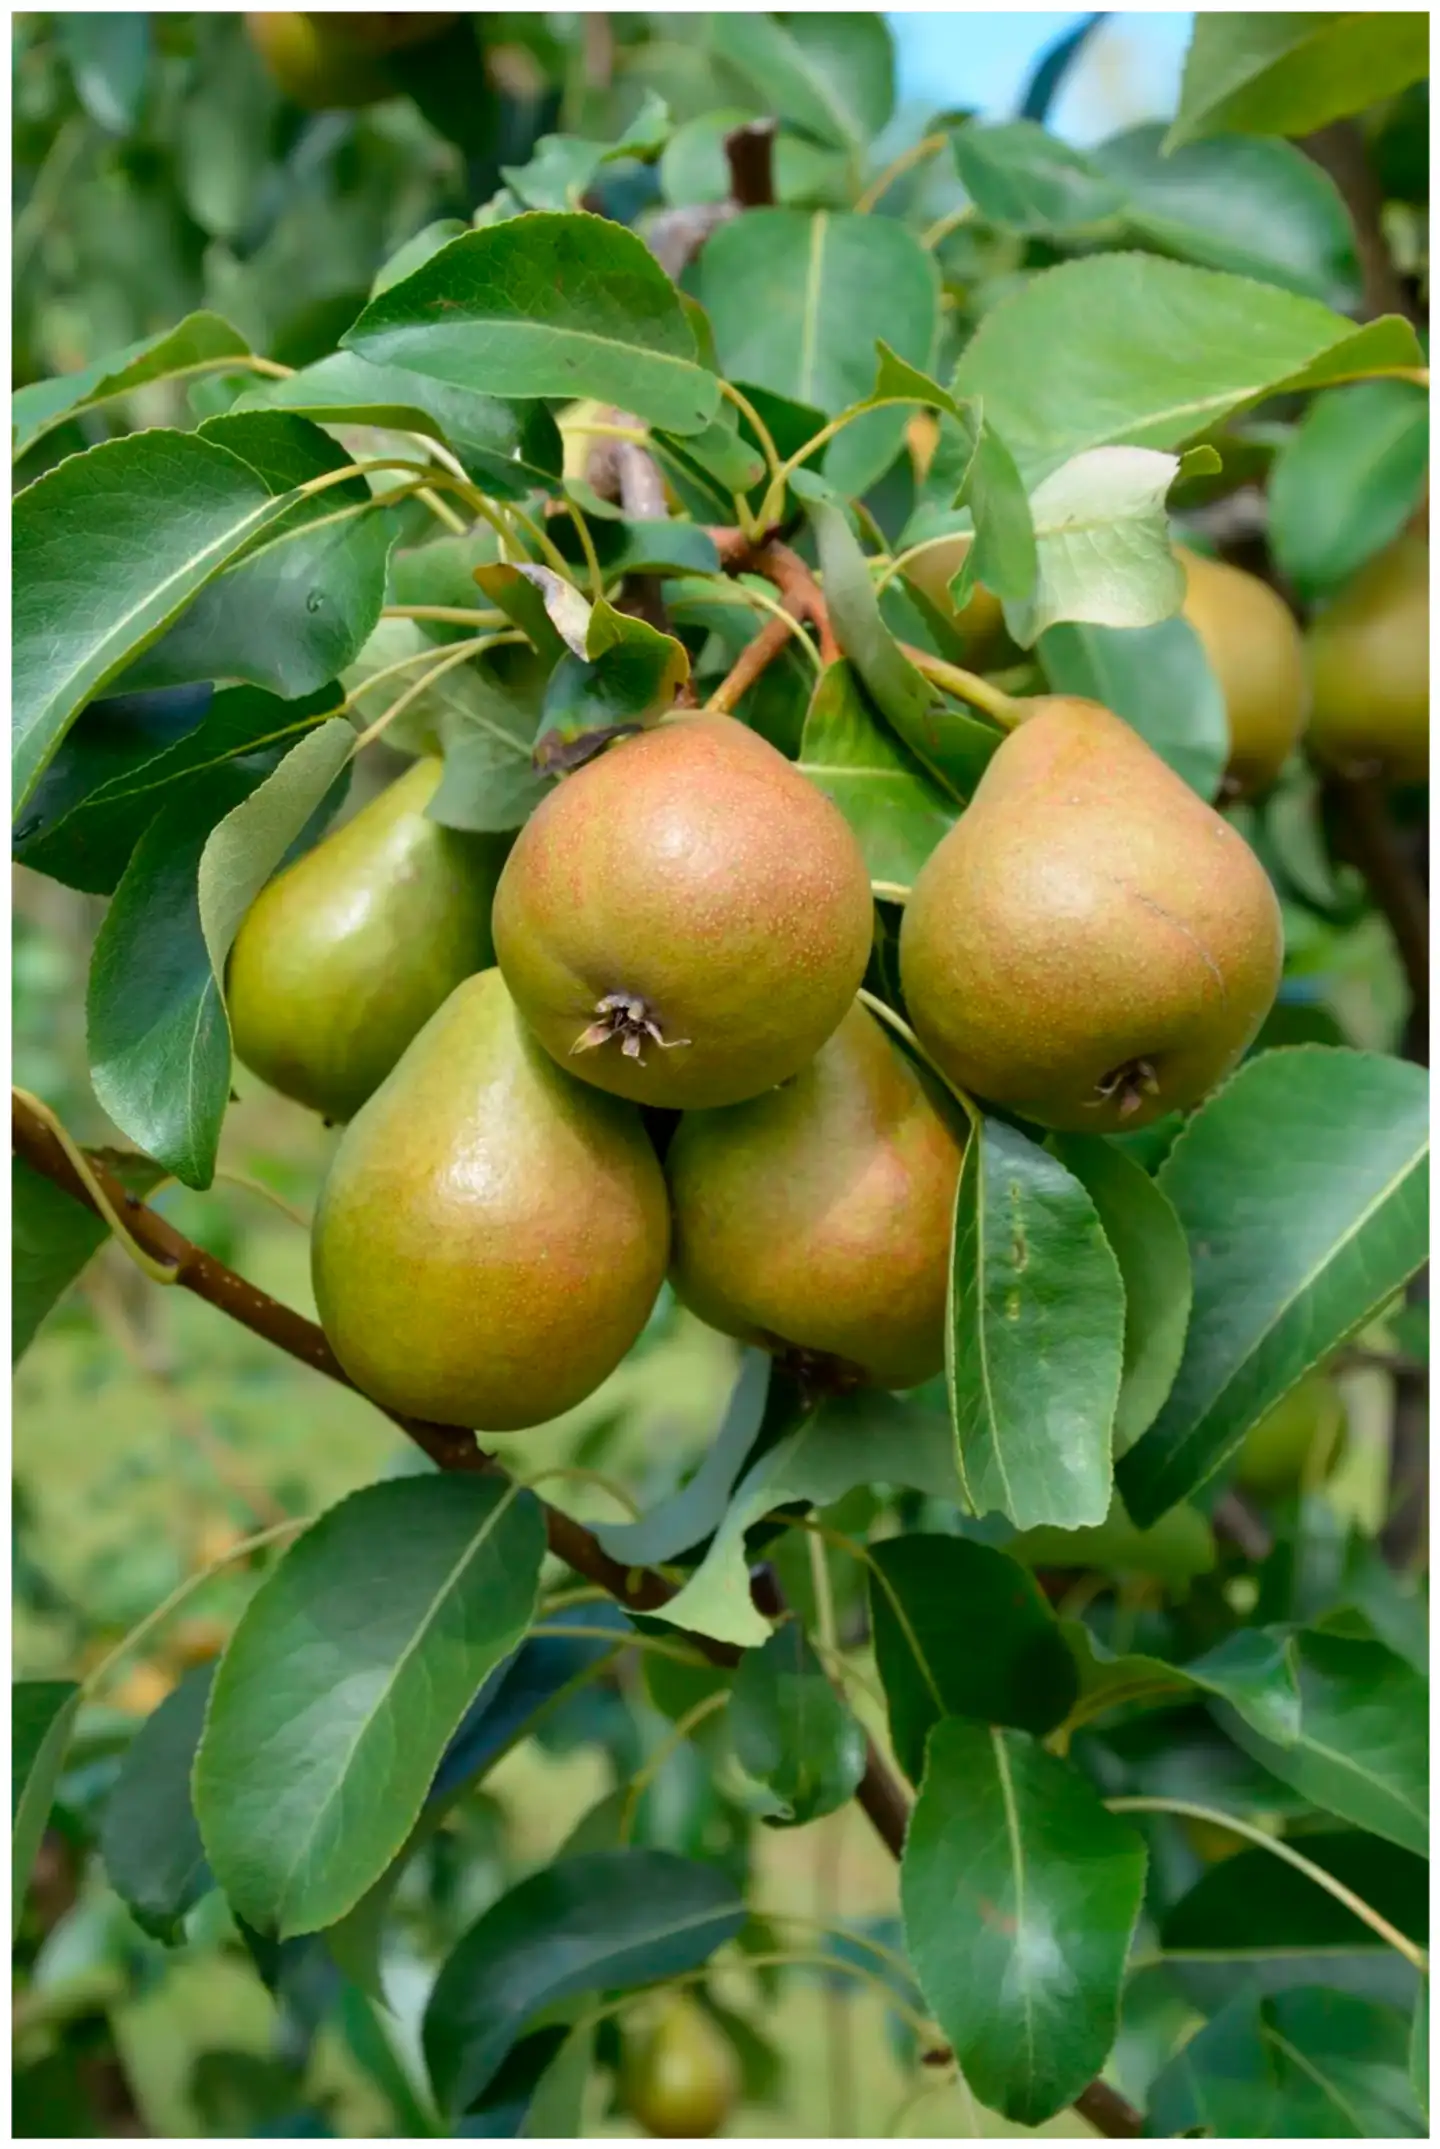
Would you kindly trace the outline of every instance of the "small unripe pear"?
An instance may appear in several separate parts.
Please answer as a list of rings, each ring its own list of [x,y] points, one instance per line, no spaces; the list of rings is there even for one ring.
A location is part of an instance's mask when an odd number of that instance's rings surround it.
[[[369,54],[381,55],[425,42],[438,35],[458,18],[455,12],[392,11],[388,12],[325,12],[311,17],[336,42]]]
[[[770,745],[732,717],[699,715],[672,718],[615,745],[559,783],[520,831],[497,890],[493,923],[497,959],[526,1022],[566,1071],[637,1102],[684,1109],[729,1105],[796,1074],[840,1024],[863,977],[874,928],[869,876],[856,839],[838,809]]]
[[[1128,1131],[1197,1102],[1237,1063],[1273,1003],[1283,957],[1280,912],[1270,881],[1243,839],[1114,714],[1093,701],[1041,696],[990,760],[966,812],[926,861],[905,910],[900,943],[901,981],[911,1020],[928,1056],[956,1086],[1046,1127],[1095,1134]]]
[[[681,1993],[664,1994],[649,2022],[625,2035],[619,2090],[626,2110],[650,2135],[665,2138],[704,2138],[714,2135],[727,2119],[740,2093],[740,2072],[734,2049],[707,2013]]]
[[[1307,637],[1313,701],[1306,743],[1317,760],[1330,767],[1360,773],[1377,772],[1397,784],[1428,780],[1429,668],[1429,544],[1422,534],[1407,533],[1366,565],[1344,591],[1313,620]]]
[[[1231,741],[1226,775],[1231,790],[1247,797],[1267,789],[1298,742],[1305,719],[1308,693],[1303,643],[1298,626],[1285,603],[1266,583],[1232,565],[1176,548],[1188,585],[1182,614],[1197,633],[1224,697]]]
[[[312,1233],[313,1282],[321,1324],[340,1364],[359,1388],[387,1409],[427,1420],[497,1433],[540,1424],[585,1399],[616,1366],[644,1327],[664,1276],[670,1231],[663,1176],[635,1109],[563,1074],[524,1029],[497,969],[459,985],[341,1137],[322,1191]]]
[[[247,37],[279,89],[294,102],[310,110],[358,108],[396,94],[393,87],[370,53],[341,43],[325,28],[331,18],[298,12],[256,13],[244,16]]]
[[[674,1226],[673,1282],[680,1299],[713,1327],[772,1350],[788,1348],[837,1360],[874,1385],[904,1389],[929,1379],[943,1368],[951,1224],[963,1142],[932,1100],[918,1072],[859,1002],[812,1062],[790,1081],[744,1104],[683,1116],[666,1156]]]
[[[449,830],[425,814],[443,772],[439,760],[423,759],[266,887],[243,920],[227,966],[227,1003],[238,1058],[273,1088],[334,1120],[348,1120],[387,1076],[413,1038],[459,982],[491,962],[490,908],[509,840]]]

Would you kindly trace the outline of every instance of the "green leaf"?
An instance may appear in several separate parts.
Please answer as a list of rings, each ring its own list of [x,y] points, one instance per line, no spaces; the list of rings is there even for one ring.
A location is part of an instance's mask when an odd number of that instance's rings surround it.
[[[876,1658],[887,1701],[892,1745],[910,1780],[921,1780],[927,1736],[943,1715],[1044,1733],[1065,1719],[1077,1691],[1077,1672],[1050,1607],[1033,1576],[1002,1550],[954,1536],[906,1535],[875,1545],[868,1592]]]
[[[352,756],[355,734],[349,722],[337,717],[312,730],[262,782],[235,762],[216,771],[205,787],[181,796],[151,823],[135,849],[93,947],[87,998],[88,1047],[94,1091],[113,1122],[190,1187],[210,1184],[230,1086],[231,1040],[222,987],[226,959],[243,916]]]
[[[943,776],[943,767],[936,753],[922,751],[929,742],[931,692],[924,678],[902,652],[882,617],[866,561],[840,508],[817,483],[814,490],[805,489],[806,510],[814,530],[829,610],[836,637],[880,712],[926,767]]]
[[[554,419],[543,404],[513,404],[402,366],[372,364],[354,352],[341,350],[241,398],[236,410],[283,409],[322,424],[370,425],[386,429],[419,432],[450,446],[469,476],[495,498],[518,501],[536,489],[553,489],[561,475],[564,449]]]
[[[1143,1841],[1128,1824],[1107,1812],[1086,1779],[1024,1736],[948,1718],[932,1732],[925,1775],[909,1827],[900,1874],[906,1946],[928,2004],[953,2047],[969,2088],[985,2105],[1026,2126],[1038,2126],[1069,2104],[1100,2070],[1115,2038],[1121,1981],[1142,1897],[1146,1859]]]
[[[806,716],[799,757],[800,769],[839,806],[858,839],[872,880],[908,886],[956,818],[953,800],[873,717],[853,666],[842,659],[826,668],[816,685]]]
[[[457,2116],[477,2103],[522,2031],[543,2010],[581,1994],[656,1982],[697,1967],[738,1932],[747,1913],[730,1880],[718,1870],[663,1851],[621,1848],[567,1857],[529,1876],[500,1898],[465,1933],[443,1965],[425,2011],[424,2048],[432,2082],[443,2109]]]
[[[1170,1390],[1182,1358],[1192,1296],[1190,1256],[1183,1229],[1167,1196],[1134,1159],[1106,1139],[1052,1134],[1046,1144],[1090,1195],[1121,1273],[1126,1301],[1122,1378],[1115,1420],[1115,1452],[1124,1452],[1153,1421]]]
[[[798,1622],[792,1619],[778,1628],[760,1648],[746,1653],[734,1682],[728,1720],[735,1756],[747,1775],[764,1786],[780,1804],[780,1813],[768,1817],[780,1825],[803,1825],[847,1804],[867,1766],[865,1732],[831,1683]]]
[[[745,1532],[771,1511],[796,1503],[825,1507],[860,1485],[881,1481],[953,1499],[958,1491],[949,1429],[942,1415],[918,1403],[875,1392],[859,1392],[824,1402],[796,1429],[763,1455],[743,1476],[703,1560],[677,1595],[655,1613],[656,1618],[747,1648],[765,1643],[772,1628],[751,1603]]]
[[[1029,498],[1037,566],[1034,587],[1023,599],[1005,604],[1005,620],[1013,639],[1028,648],[1043,631],[1063,621],[1080,621],[1113,628],[1146,628],[1176,614],[1185,596],[1185,576],[1172,547],[1164,501],[1180,466],[1176,457],[1145,448],[1102,447],[1076,455],[1042,481]]]
[[[1042,272],[988,312],[960,358],[952,387],[957,397],[977,396],[1031,486],[1083,450],[1116,441],[1162,449],[1175,448],[1267,394],[1323,387],[1343,378],[1424,364],[1414,330],[1395,316],[1360,327],[1311,300],[1239,277],[1138,254],[1112,252]]]
[[[1429,2027],[1428,1982],[1427,1978],[1419,1981],[1412,2023],[1409,2056],[1409,2078],[1418,2109],[1428,2124],[1430,2110]]]
[[[1300,1732],[1301,1706],[1292,1659],[1283,1637],[1253,1629],[1238,1629],[1210,1651],[1182,1665],[1142,1653],[1110,1651],[1079,1619],[1061,1622],[1062,1635],[1079,1672],[1079,1688],[1072,1723],[1086,1722],[1115,1708],[1158,1703],[1184,1696],[1212,1697],[1229,1704],[1248,1725],[1283,1745],[1293,1745]]]
[[[349,467],[353,457],[310,422],[286,412],[231,413],[206,421],[200,434],[244,460],[261,476],[275,497],[289,496],[292,505],[234,564],[210,581],[165,635],[148,649],[125,675],[126,690],[165,687],[209,679],[245,681],[288,699],[317,692],[352,663],[380,618],[393,525],[361,476],[296,498],[302,486]]]
[[[750,82],[767,109],[836,149],[864,150],[885,125],[894,107],[893,48],[884,16],[871,13],[791,14],[783,25],[770,14],[721,12],[712,19],[711,42],[715,54]]]
[[[1146,628],[1128,629],[1072,624],[1054,627],[1042,637],[1036,650],[1052,689],[1097,700],[1125,719],[1167,763],[1207,801],[1216,796],[1229,754],[1229,733],[1224,696],[1195,631],[1182,617]]]
[[[1429,73],[1427,24],[1422,14],[1360,12],[1196,15],[1182,81],[1179,109],[1166,140],[1167,148],[1220,132],[1303,135],[1400,91]]]
[[[13,1366],[29,1347],[43,1321],[110,1235],[107,1223],[16,1156],[12,1158],[12,1216],[11,1341]],[[133,1193],[144,1196],[163,1174],[149,1159],[102,1151],[103,1160]]]
[[[19,1930],[28,1882],[51,1809],[54,1793],[80,1702],[81,1688],[72,1681],[25,1681],[12,1684],[12,1936]]]
[[[1109,1574],[1134,1574],[1154,1577],[1182,1593],[1195,1577],[1212,1571],[1216,1564],[1216,1546],[1209,1522],[1196,1508],[1184,1504],[1171,1509],[1151,1529],[1140,1531],[1129,1519],[1117,1493],[1102,1524],[1069,1531],[1046,1526],[1016,1534],[1005,1546],[1012,1556],[1035,1568],[1099,1569]]]
[[[1313,601],[1348,581],[1368,560],[1398,536],[1423,495],[1429,463],[1428,399],[1423,391],[1407,383],[1376,380],[1319,396],[1275,457],[1269,485],[1269,542],[1277,564],[1305,601]]]
[[[901,358],[922,369],[930,363],[938,323],[939,279],[933,259],[903,225],[883,217],[770,208],[755,210],[720,227],[709,239],[698,263],[697,292],[713,327],[721,371],[732,380],[754,384],[832,416],[870,399],[876,365],[876,328]],[[827,448],[825,466],[830,481],[845,494],[860,494],[884,472],[899,450],[907,415],[902,408],[872,412],[845,427]]]
[[[592,520],[588,526],[606,585],[630,573],[717,574],[720,568],[715,544],[704,529],[680,520],[640,520],[610,517]],[[558,550],[579,568],[584,558],[577,531],[565,518],[555,518],[550,529]]]
[[[157,815],[180,795],[203,792],[214,769],[236,762],[257,781],[272,771],[295,741],[318,726],[336,706],[333,687],[296,704],[244,685],[214,695],[202,720],[172,744],[158,744],[155,731],[127,724],[125,697],[88,708],[70,731],[33,799],[31,817],[39,827],[13,847],[18,860],[67,884],[94,894],[113,894],[141,836]]]
[[[1058,1160],[999,1119],[976,1119],[961,1162],[952,1257],[948,1379],[962,1478],[976,1515],[999,1511],[1021,1529],[1047,1522],[1070,1527],[1102,1521],[1110,1504],[1112,1428],[1121,1378],[1124,1308],[1122,1277],[1088,1192]]]
[[[994,125],[969,124],[952,129],[951,145],[959,177],[980,218],[998,228],[1033,236],[1085,233],[1092,234],[1115,222],[1124,202],[1119,188],[1099,169],[1091,157],[1063,142],[1029,119]]]
[[[239,331],[217,314],[203,311],[189,314],[175,326],[99,358],[84,368],[20,388],[12,397],[12,432],[15,458],[66,421],[155,381],[205,374],[226,360],[247,356],[251,347]]]
[[[1201,1969],[1211,1984],[1234,1990],[1237,1971],[1248,1979],[1269,1972],[1277,1982],[1305,1982],[1308,1974],[1335,1975],[1335,1956],[1362,1953],[1374,1962],[1386,1945],[1372,1928],[1305,1875],[1263,1848],[1244,1848],[1207,1869],[1193,1887],[1165,1911],[1158,1936],[1166,1957],[1185,1960],[1188,1984]],[[1427,1936],[1428,1872],[1424,1861],[1375,1836],[1348,1832],[1303,1835],[1303,1855],[1346,1886],[1410,1938],[1423,1944]]]
[[[13,510],[12,770],[15,812],[25,805],[76,715],[123,667],[159,636],[201,588],[291,504],[270,494],[260,476],[236,456],[197,435],[154,429],[103,444],[54,467],[16,497]]]
[[[1236,1449],[1246,1433],[1302,1376],[1375,1315],[1425,1259],[1427,1240],[1428,1085],[1423,1070],[1399,1060],[1309,1045],[1265,1053],[1246,1063],[1188,1122],[1157,1176],[1187,1232],[1194,1276],[1194,1303],[1180,1372],[1158,1419],[1119,1464],[1119,1481],[1131,1514],[1144,1525],[1207,1479]]]
[[[373,297],[406,278],[451,240],[463,235],[470,227],[461,218],[442,218],[429,223],[404,242],[384,261],[372,280],[369,295]]]
[[[1407,2076],[1407,2023],[1398,2010],[1336,1991],[1304,1986],[1265,1997],[1243,1992],[1189,2040],[1151,2086],[1147,2133],[1166,2136],[1193,2134],[1259,2140],[1415,2137],[1424,2131]]]
[[[695,339],[674,287],[636,234],[591,215],[534,213],[482,228],[450,243],[408,278],[373,300],[341,343],[373,363],[407,368],[457,387],[504,397],[590,397],[617,405],[681,435],[698,431],[714,416],[719,398],[715,378],[696,362]]]
[[[798,1389],[791,1382],[773,1376],[773,1361],[765,1351],[747,1349],[721,1424],[692,1478],[634,1522],[593,1525],[596,1536],[610,1556],[628,1566],[663,1565],[704,1542],[721,1523],[741,1468],[763,1430],[772,1433],[800,1418],[803,1410]]]
[[[1264,1737],[1235,1710],[1218,1704],[1215,1713],[1229,1735],[1254,1759],[1317,1806],[1423,1856],[1428,1855],[1428,1681],[1380,1644],[1315,1630],[1296,1634],[1289,1645],[1302,1700],[1297,1740],[1286,1746]]]
[[[647,89],[641,111],[613,144],[559,134],[544,135],[536,141],[529,163],[521,167],[501,166],[501,176],[526,208],[537,210],[579,210],[582,197],[606,164],[631,159],[652,162],[664,148],[670,132],[669,112],[663,99]]]
[[[236,1910],[258,1929],[285,1937],[318,1929],[344,1915],[388,1866],[413,1826],[445,1747],[481,1682],[521,1639],[533,1614],[545,1537],[538,1507],[529,1495],[487,1478],[425,1476],[379,1483],[340,1501],[299,1539],[254,1597],[229,1645],[216,1680],[194,1774],[195,1807],[212,1869]]]
[[[87,113],[109,133],[124,136],[134,132],[144,101],[151,61],[151,22],[147,13],[126,11],[106,12],[66,12],[56,19],[60,40],[70,63],[77,93]]]
[[[600,600],[590,610],[583,641],[584,656],[566,650],[546,687],[541,726],[567,740],[617,724],[637,722],[664,712],[691,671],[688,653],[681,641]]]
[[[145,1931],[168,1945],[179,1939],[186,1913],[214,1886],[192,1806],[190,1781],[215,1671],[213,1663],[194,1668],[143,1725],[129,1750],[105,1808],[99,1845],[108,1881]]]
[[[1163,124],[1134,128],[1092,148],[1090,158],[1123,192],[1126,225],[1142,241],[1164,253],[1275,284],[1346,311],[1357,299],[1358,272],[1353,227],[1335,184],[1314,160],[1286,141],[1225,136],[1162,154]]]
[[[945,442],[948,451],[963,458],[963,468],[952,504],[969,509],[977,535],[949,589],[958,610],[967,600],[976,582],[981,582],[1004,600],[1021,604],[1030,597],[1040,568],[1031,505],[1010,452],[984,417],[980,403],[955,407],[952,416],[956,437]]]

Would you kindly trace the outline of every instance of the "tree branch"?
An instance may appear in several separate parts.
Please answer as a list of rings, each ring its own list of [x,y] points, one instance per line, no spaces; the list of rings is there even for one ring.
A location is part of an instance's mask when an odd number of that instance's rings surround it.
[[[828,665],[840,659],[842,652],[835,636],[824,594],[810,567],[788,547],[772,539],[756,545],[736,527],[711,527],[706,531],[716,547],[722,569],[729,574],[753,573],[774,583],[786,608],[797,620],[815,626],[822,664]]]
[[[773,155],[777,124],[772,117],[748,122],[727,134],[723,143],[729,169],[731,199],[741,210],[774,204]]]
[[[319,1327],[246,1281],[187,1238],[149,1206],[131,1194],[99,1158],[87,1159],[98,1184],[138,1247],[173,1271],[173,1281],[304,1365],[355,1391]],[[677,1594],[676,1587],[651,1568],[625,1569],[582,1524],[542,1500],[548,1547],[556,1557],[633,1612],[655,1611]],[[96,1204],[49,1126],[21,1096],[12,1094],[13,1150],[34,1170],[96,1214]],[[867,1742],[867,1766],[856,1797],[883,1842],[897,1859],[902,1855],[910,1801],[871,1740]],[[500,1468],[467,1431],[385,1411],[443,1472],[480,1473]],[[1076,2100],[1076,2108],[1105,2135],[1130,2136],[1142,2133],[1141,2117],[1116,2093],[1098,2080]],[[706,1636],[677,1628],[677,1635],[718,1665],[735,1665],[744,1652]],[[757,1590],[762,1611],[767,1600],[762,1579]]]

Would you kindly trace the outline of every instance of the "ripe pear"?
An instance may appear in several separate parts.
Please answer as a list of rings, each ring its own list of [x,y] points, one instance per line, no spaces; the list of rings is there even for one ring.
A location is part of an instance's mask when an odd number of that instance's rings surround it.
[[[716,2133],[728,2117],[740,2093],[740,2073],[733,2046],[703,2009],[680,1993],[664,1994],[652,2019],[639,2030],[626,2033],[620,2075],[621,2099],[627,2111],[650,2135],[665,2138],[704,2138]]]
[[[1338,769],[1375,770],[1395,783],[1425,782],[1428,778],[1429,652],[1429,546],[1424,536],[1409,532],[1367,564],[1343,592],[1313,621],[1307,636],[1313,707],[1306,741],[1317,760]]]
[[[669,1226],[663,1176],[635,1109],[564,1075],[530,1037],[497,969],[459,984],[345,1132],[336,1148],[314,1221],[312,1276],[322,1326],[342,1367],[359,1388],[389,1410],[496,1433],[552,1419],[590,1394],[627,1353],[652,1309],[667,1263]]]
[[[275,1089],[335,1120],[349,1120],[388,1074],[417,1033],[460,981],[493,961],[489,913],[509,840],[445,829],[424,813],[443,773],[440,761],[426,757],[267,886],[244,918],[228,963],[227,1000],[237,1055],[244,1065]]]
[[[309,110],[358,108],[397,94],[373,55],[338,40],[325,26],[330,18],[298,12],[255,12],[244,15],[247,37],[278,88],[292,101]]]
[[[993,756],[964,815],[926,861],[906,907],[900,941],[901,980],[912,1023],[926,1052],[955,1084],[1042,1126],[1095,1134],[1128,1131],[1196,1102],[1236,1064],[1274,1000],[1283,955],[1280,913],[1270,882],[1244,840],[1157,757],[1135,731],[1098,703],[1056,695],[1040,698]]]
[[[854,835],[837,808],[770,745],[730,716],[674,717],[617,744],[560,782],[524,826],[502,874],[493,910],[496,957],[525,1019],[561,1065],[588,1082],[639,1102],[682,1109],[723,1106],[757,1094],[797,1072],[841,1023],[869,960],[873,918],[868,872]]]
[[[682,1301],[714,1328],[769,1349],[796,1349],[838,1360],[875,1386],[906,1389],[931,1378],[943,1368],[951,1224],[963,1142],[935,1105],[916,1069],[859,1001],[811,1063],[787,1083],[745,1103],[682,1117],[666,1156],[674,1229],[672,1280]]]
[[[1309,701],[1303,641],[1290,609],[1266,583],[1234,566],[1176,547],[1187,583],[1183,615],[1197,634],[1223,694],[1230,736],[1230,755],[1226,773],[1230,791],[1247,797],[1267,789],[1300,738]]]

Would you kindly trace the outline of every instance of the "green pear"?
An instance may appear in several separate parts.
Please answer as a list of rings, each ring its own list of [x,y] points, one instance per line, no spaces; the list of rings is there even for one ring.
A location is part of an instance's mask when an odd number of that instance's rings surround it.
[[[951,1224],[963,1142],[937,1108],[915,1068],[858,1000],[813,1061],[789,1082],[745,1103],[683,1117],[666,1154],[674,1227],[673,1281],[681,1300],[715,1329],[773,1350],[790,1349],[835,1359],[875,1386],[906,1389],[932,1377],[943,1368]]]
[[[684,1993],[664,1993],[652,2005],[650,2019],[637,2028],[626,2029],[618,2087],[624,2108],[650,2135],[663,2138],[706,2138],[719,2131],[740,2095],[740,2072],[734,2049],[710,2016]]]
[[[493,913],[496,957],[525,1020],[560,1064],[592,1084],[642,1103],[684,1109],[728,1105],[772,1087],[803,1067],[843,1019],[864,974],[874,925],[869,878],[857,841],[837,808],[769,744],[730,716],[678,716],[616,744],[560,782],[522,829],[500,880]]]
[[[509,839],[455,832],[427,817],[425,809],[441,778],[441,762],[421,759],[384,792],[267,886],[242,922],[227,968],[227,1001],[237,1055],[246,1067],[280,1092],[339,1122],[350,1118],[389,1073],[416,1034],[460,981],[493,961],[489,913]]]
[[[1308,1374],[1251,1427],[1240,1447],[1233,1480],[1238,1488],[1265,1498],[1273,1498],[1298,1489],[1309,1472],[1320,1483],[1337,1454],[1346,1419],[1344,1401],[1332,1378],[1319,1369]]]
[[[1176,548],[1188,585],[1182,613],[1197,634],[1224,696],[1230,739],[1227,785],[1236,794],[1250,796],[1267,789],[1300,739],[1309,700],[1303,640],[1289,608],[1264,581],[1231,565]]]
[[[1308,644],[1313,703],[1306,743],[1317,760],[1331,767],[1359,772],[1376,771],[1399,784],[1428,780],[1429,654],[1429,550],[1427,538],[1411,531],[1371,561],[1310,626]]]
[[[966,812],[925,862],[905,910],[900,943],[901,982],[912,1022],[925,1051],[955,1085],[1045,1127],[1095,1134],[1132,1130],[1199,1100],[1237,1063],[1273,1003],[1283,957],[1280,911],[1268,878],[1243,839],[1160,760],[1132,728],[1096,702],[1059,696],[1040,698],[992,757]]]
[[[341,1366],[361,1390],[388,1409],[427,1420],[496,1432],[541,1424],[586,1398],[619,1363],[645,1325],[665,1273],[669,1229],[663,1176],[635,1109],[563,1074],[527,1033],[497,969],[460,983],[339,1140],[316,1213],[312,1244],[313,1282],[322,1325]]]

